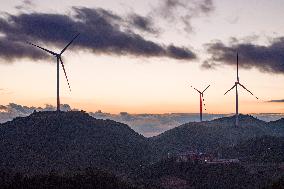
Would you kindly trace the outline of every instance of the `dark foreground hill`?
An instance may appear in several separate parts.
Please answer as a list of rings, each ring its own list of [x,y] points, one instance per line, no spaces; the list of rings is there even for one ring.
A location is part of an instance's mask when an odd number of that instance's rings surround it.
[[[244,141],[232,147],[227,148],[223,149],[221,153],[223,158],[237,158],[244,162],[251,162],[255,163],[256,162],[265,163],[270,162],[275,163],[279,163],[284,162],[284,137],[280,137],[264,136],[265,137],[260,137],[248,140],[249,141]]]
[[[130,129],[127,125],[113,121],[96,119],[83,112],[36,112],[27,117],[17,118],[9,122],[0,125],[0,170],[25,173],[29,175],[40,174],[46,176],[13,177],[11,183],[25,183],[36,186],[43,182],[47,185],[55,183],[58,188],[63,184],[75,186],[81,182],[86,184],[83,188],[98,188],[88,174],[73,174],[88,167],[107,169],[114,173],[118,176],[129,181],[136,186],[141,186],[145,188],[160,187],[171,188],[258,188],[265,185],[277,169],[277,179],[282,175],[281,162],[283,162],[283,120],[268,123],[249,116],[240,116],[240,128],[234,128],[234,117],[228,117],[200,123],[188,123],[166,132],[156,137],[148,139]],[[248,165],[240,164],[226,165],[192,164],[188,162],[178,163],[170,158],[165,161],[160,159],[166,157],[169,153],[185,152],[191,150],[214,152],[221,149],[226,149],[228,153],[223,155],[230,158],[243,157],[251,157]],[[99,179],[106,184],[105,188],[109,187],[108,178],[126,188],[130,186],[116,178],[99,173],[95,173]],[[269,165],[251,165],[251,161],[256,159],[263,163],[269,163]],[[50,172],[58,172],[57,176],[49,175]],[[119,188],[112,185],[110,188]],[[227,148],[232,145],[236,147]],[[269,166],[275,163],[274,167]]]
[[[133,186],[129,183],[120,179],[114,175],[101,170],[93,169],[89,169],[70,175],[60,175],[52,173],[45,175],[38,175],[28,176],[17,173],[18,174],[12,174],[8,172],[1,172],[0,177],[0,183],[1,189],[77,189],[81,188],[82,189],[92,189],[90,188],[99,189],[138,189],[137,187]]]
[[[275,122],[270,122],[268,123],[257,119],[251,116],[245,115],[240,115],[239,120],[240,124],[238,128],[234,127],[235,120],[235,116],[220,118],[215,120],[202,122],[196,122],[188,123],[167,131],[155,137],[151,138],[152,145],[155,146],[157,154],[165,156],[169,153],[173,154],[183,152],[189,151],[210,152],[214,151],[219,148],[231,146],[235,145],[239,143],[250,139],[267,135],[268,136],[284,136],[284,122],[280,120]]]
[[[102,120],[96,119],[83,112],[77,112],[36,112],[27,117],[17,118],[9,122],[0,125],[0,169],[6,168],[31,173],[36,171],[45,173],[54,170],[58,171],[63,170],[70,170],[83,169],[87,167],[96,167],[108,169],[119,172],[128,172],[150,162],[158,160],[170,154],[189,151],[214,152],[218,149],[222,149],[256,137],[266,136],[283,136],[284,120],[280,120],[268,123],[257,119],[251,116],[240,115],[240,128],[234,128],[234,117],[227,117],[201,123],[195,122],[182,125],[155,137],[148,139],[140,135],[124,124],[109,120]]]
[[[35,173],[33,172],[47,173],[50,171],[61,171],[83,169],[89,167],[98,167],[115,171],[127,171],[149,161],[148,156],[150,148],[147,139],[135,132],[126,125],[110,120],[99,120],[94,118],[83,112],[75,112],[40,112],[34,113],[27,117],[17,118],[9,122],[0,125],[0,169],[10,169],[26,173]]]
[[[283,176],[279,178],[273,181],[272,181],[268,184],[266,184],[268,185],[262,188],[264,189],[284,189],[284,176]]]
[[[262,185],[260,181],[254,175],[249,173],[244,167],[238,164],[204,164],[185,162],[177,162],[172,159],[166,159],[164,160],[144,168],[144,171],[136,175],[136,181],[147,182],[168,189],[185,189],[189,188],[204,189],[229,189],[227,188],[236,189],[240,189],[259,188],[260,185]]]
[[[269,122],[268,125],[272,127],[271,128],[273,129],[273,132],[278,133],[280,133],[280,136],[284,136],[284,118],[281,118],[281,119],[274,121]]]

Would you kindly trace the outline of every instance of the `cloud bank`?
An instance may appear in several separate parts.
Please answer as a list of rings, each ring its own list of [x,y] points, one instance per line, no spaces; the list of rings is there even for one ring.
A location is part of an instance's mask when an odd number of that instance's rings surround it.
[[[35,111],[55,111],[56,109],[57,108],[51,105],[47,104],[46,103],[45,107],[31,107],[19,105],[14,103],[11,103],[7,105],[0,105],[0,123],[3,123],[9,121],[17,117],[24,117],[29,115]],[[72,110],[70,106],[67,104],[62,104],[61,106],[61,110],[64,111],[70,111]]]
[[[256,68],[262,72],[275,73],[284,73],[284,37],[280,37],[282,38],[277,38],[272,40],[270,44],[266,46],[253,44],[252,42],[247,42],[240,43],[236,38],[234,43],[227,45],[220,41],[213,42],[206,45],[207,51],[211,57],[203,63],[202,67],[207,68],[214,68],[218,66],[224,65],[236,65],[236,53],[239,52],[239,63],[240,67],[247,68]]]
[[[13,103],[9,103],[8,105],[0,105],[0,111],[17,115],[18,116],[26,116],[34,112],[35,111],[55,111],[56,109],[56,107],[52,105],[46,104],[45,107],[32,107],[24,106]],[[72,110],[70,106],[67,104],[61,104],[60,107],[62,111],[70,111]]]
[[[130,114],[126,112],[122,112],[119,114],[115,114],[105,113],[101,111],[96,112],[89,112],[89,114],[95,118],[100,119],[109,119],[123,123],[128,125],[135,131],[147,137],[154,136],[173,128],[189,122],[199,121],[199,113],[180,113],[158,114]],[[34,111],[55,111],[57,108],[51,105],[47,105],[44,107],[29,107],[20,105],[13,103],[6,105],[0,105],[0,123],[6,122],[11,120],[16,117],[21,117],[30,115]],[[284,114],[269,114],[253,114],[256,118],[266,121],[274,121],[284,117]],[[229,114],[204,114],[204,120],[211,120],[222,117],[227,116],[232,116]],[[77,110],[72,108],[67,104],[61,106],[61,110],[68,111]]]
[[[199,114],[176,113],[170,114],[130,114],[126,112],[122,112],[119,114],[114,114],[106,113],[99,111],[95,112],[89,112],[89,114],[95,118],[100,119],[109,119],[123,123],[128,125],[135,131],[147,137],[155,136],[165,131],[173,128],[187,122],[192,121],[199,121]],[[45,107],[31,107],[19,105],[20,104],[11,103],[7,105],[0,105],[0,123],[3,123],[12,120],[13,118],[20,117],[28,116],[35,111],[55,111],[56,107],[47,104]],[[204,114],[204,120],[210,120],[224,116],[220,114],[216,115]],[[72,108],[67,104],[63,104],[65,105],[61,105],[61,111],[68,111],[77,110]]]
[[[129,16],[127,19],[104,9],[93,9],[82,7],[72,7],[72,15],[39,13],[34,12],[30,13],[24,13],[17,15],[5,14],[0,17],[0,58],[10,61],[21,58],[29,58],[35,60],[47,59],[48,56],[43,52],[26,44],[25,41],[31,41],[35,43],[40,44],[45,47],[48,46],[55,46],[59,48],[63,48],[75,34],[80,33],[81,34],[71,48],[82,50],[86,50],[95,53],[99,53],[121,55],[128,55],[148,57],[166,57],[187,60],[193,60],[197,58],[195,53],[189,49],[184,47],[178,47],[174,45],[164,45],[145,39],[128,28],[135,27],[150,32],[152,29],[152,22],[146,18],[136,15]]]

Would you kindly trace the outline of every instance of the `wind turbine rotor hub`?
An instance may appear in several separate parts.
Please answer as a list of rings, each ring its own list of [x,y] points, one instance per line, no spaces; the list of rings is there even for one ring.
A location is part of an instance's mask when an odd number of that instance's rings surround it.
[[[40,49],[47,52],[48,53],[56,57],[57,59],[57,111],[60,111],[60,105],[59,88],[59,64],[61,63],[63,69],[67,82],[68,86],[71,92],[71,89],[68,78],[66,73],[64,64],[62,60],[61,56],[64,52],[71,44],[79,35],[79,32],[62,50],[60,53],[56,53],[52,51],[45,48],[39,46],[32,43],[28,42],[27,43]]]

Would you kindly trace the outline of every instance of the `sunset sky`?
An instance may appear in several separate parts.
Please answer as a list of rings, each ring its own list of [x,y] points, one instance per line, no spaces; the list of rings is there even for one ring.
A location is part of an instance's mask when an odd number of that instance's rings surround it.
[[[59,53],[77,32],[81,34],[63,55],[64,61],[72,90],[70,93],[62,68],[60,72],[61,104],[68,104],[72,107],[89,111],[100,111],[114,113],[124,112],[135,113],[144,113],[199,112],[199,94],[190,87],[190,84],[202,91],[207,85],[211,85],[204,97],[208,113],[231,113],[235,111],[235,90],[224,96],[225,92],[234,85],[236,78],[236,52],[239,51],[240,68],[239,73],[240,81],[260,99],[257,100],[243,89],[239,89],[240,113],[284,113],[284,0],[276,0],[154,0],[65,0],[61,1],[55,0],[44,1],[40,0],[1,0],[0,19],[0,104],[6,105],[12,102],[28,106],[43,106],[47,104],[56,105],[56,59],[25,43],[29,41]]]

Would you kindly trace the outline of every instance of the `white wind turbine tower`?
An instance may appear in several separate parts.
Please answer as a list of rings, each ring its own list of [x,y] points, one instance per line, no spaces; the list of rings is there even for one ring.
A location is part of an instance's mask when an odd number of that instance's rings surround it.
[[[44,48],[29,42],[27,42],[27,43],[43,50],[56,57],[57,63],[57,111],[60,111],[60,103],[59,86],[59,61],[61,64],[63,69],[68,85],[70,92],[71,90],[71,89],[67,75],[65,69],[64,64],[62,60],[61,56],[64,52],[71,44],[79,35],[78,33],[76,36],[74,36],[72,40],[63,48],[59,54]]]
[[[204,100],[203,96],[205,91],[211,86],[209,84],[202,92],[192,86],[191,87],[199,93],[200,97],[200,122],[202,122],[202,117],[203,105],[202,107]],[[205,107],[205,104],[204,105]],[[206,111],[206,108],[205,109]]]
[[[238,102],[238,85],[239,85],[247,91],[253,96],[257,99],[259,98],[257,97],[249,90],[243,85],[239,82],[238,67],[238,52],[237,54],[237,80],[231,89],[228,90],[224,95],[225,95],[234,88],[236,88],[236,111],[235,118],[236,116],[235,126],[237,127],[239,124],[238,116],[239,114],[238,107],[239,109]]]

